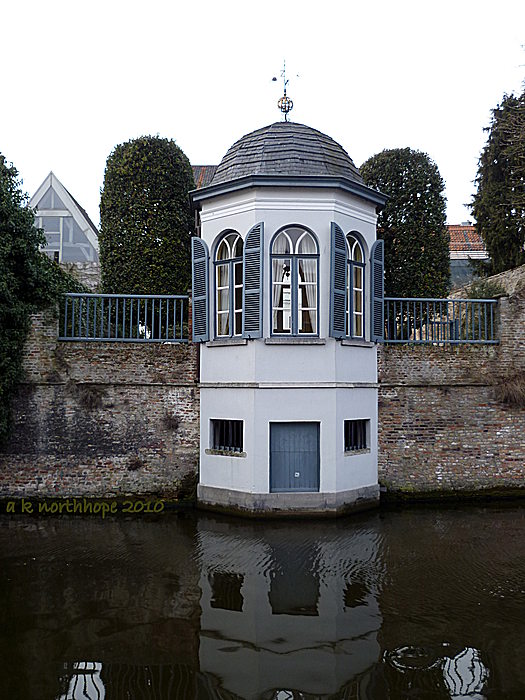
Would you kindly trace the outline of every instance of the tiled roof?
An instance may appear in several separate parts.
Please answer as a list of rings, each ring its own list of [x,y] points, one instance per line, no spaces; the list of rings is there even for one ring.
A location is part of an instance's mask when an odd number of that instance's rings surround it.
[[[345,178],[363,185],[362,177],[349,155],[338,143],[326,135],[310,127],[292,122],[277,122],[244,136],[232,145],[220,163],[213,179],[213,185],[225,183],[248,176],[313,176]]]
[[[192,165],[193,174],[196,188],[197,189],[208,186],[211,182],[214,176],[218,166],[216,165]]]
[[[481,237],[476,231],[474,225],[468,224],[462,224],[458,225],[446,225],[450,235],[450,251],[456,253],[463,252],[467,253],[472,252],[485,252],[485,246]]]

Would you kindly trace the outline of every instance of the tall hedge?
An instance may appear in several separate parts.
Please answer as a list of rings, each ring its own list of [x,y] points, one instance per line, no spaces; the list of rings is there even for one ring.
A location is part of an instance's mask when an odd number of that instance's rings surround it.
[[[476,227],[483,239],[490,259],[487,264],[477,266],[479,271],[493,274],[525,264],[525,91],[519,96],[505,95],[501,103],[493,110],[491,123],[488,129],[488,140],[480,156],[476,180],[477,190],[472,203],[472,212],[476,220]]]
[[[11,398],[22,375],[22,362],[24,346],[28,336],[31,314],[56,303],[64,291],[77,291],[79,287],[58,265],[41,251],[39,247],[47,245],[43,231],[34,227],[34,215],[28,204],[28,196],[23,193],[17,170],[0,153],[0,444],[6,440],[9,432]]]
[[[186,294],[191,282],[190,241],[193,229],[188,193],[194,186],[192,170],[187,157],[174,141],[156,136],[143,136],[117,146],[107,160],[100,205],[101,227],[99,238],[103,290],[108,293]]]
[[[408,148],[389,149],[371,157],[361,166],[360,171],[367,185],[379,190],[388,195],[389,199],[378,216],[378,237],[383,238],[385,243],[385,295],[395,297],[442,297],[448,293],[450,281],[449,236],[446,226],[446,200],[444,196],[444,184],[437,167],[427,154]]]

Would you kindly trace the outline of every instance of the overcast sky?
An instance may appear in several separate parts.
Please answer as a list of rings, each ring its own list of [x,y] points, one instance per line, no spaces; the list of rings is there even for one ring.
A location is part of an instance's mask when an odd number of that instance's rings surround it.
[[[281,67],[286,58],[289,96],[295,101],[291,119],[318,129],[342,144],[358,166],[383,148],[409,147],[427,152],[436,163],[446,184],[448,223],[460,223],[471,216],[465,205],[471,198],[479,153],[487,138],[482,129],[490,123],[490,111],[506,93],[521,92],[525,71],[525,3],[521,0],[442,0],[438,2],[369,0],[365,2],[265,0],[259,3],[202,0],[198,2],[114,0],[5,0],[1,7],[0,152],[19,169],[25,191],[32,195],[51,169],[98,225],[100,192],[107,157],[117,144],[147,133],[175,139],[193,164],[217,164],[231,144],[244,134],[281,119],[275,103],[282,94]]]

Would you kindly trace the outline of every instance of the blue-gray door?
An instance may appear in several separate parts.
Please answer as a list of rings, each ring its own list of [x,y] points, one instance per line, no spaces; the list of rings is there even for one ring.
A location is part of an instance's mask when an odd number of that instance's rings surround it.
[[[304,492],[319,491],[319,423],[270,423],[270,492],[287,492],[300,491]]]

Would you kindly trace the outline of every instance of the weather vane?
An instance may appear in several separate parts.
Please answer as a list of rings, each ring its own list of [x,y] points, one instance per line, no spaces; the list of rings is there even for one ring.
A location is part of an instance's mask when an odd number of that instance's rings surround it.
[[[287,95],[287,86],[289,81],[286,77],[286,64],[283,60],[283,68],[281,72],[281,76],[283,79],[284,88],[284,92],[283,97],[280,98],[277,103],[279,108],[284,115],[284,120],[288,121],[287,117],[289,112],[293,109],[293,102]],[[271,81],[277,81],[277,77],[273,77]]]

